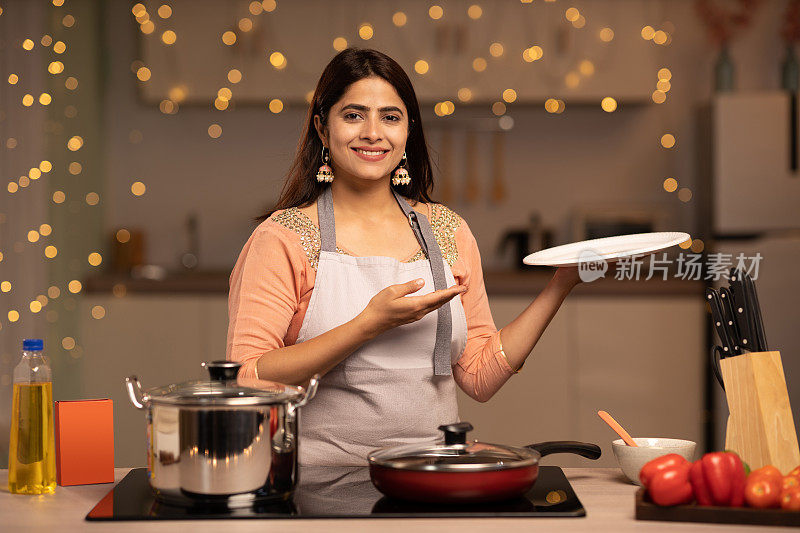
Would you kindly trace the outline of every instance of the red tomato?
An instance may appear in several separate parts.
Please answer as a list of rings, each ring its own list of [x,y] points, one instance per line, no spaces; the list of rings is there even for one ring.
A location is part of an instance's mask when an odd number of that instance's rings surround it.
[[[786,475],[800,477],[800,466],[798,466],[795,468]]]
[[[783,476],[779,469],[772,465],[768,465],[751,472],[748,477],[751,476],[757,477],[762,476],[778,478],[783,478]]]
[[[785,491],[791,488],[795,488],[800,487],[800,477],[788,475],[783,477],[782,482],[782,489]]]
[[[800,488],[791,488],[783,492],[780,499],[780,505],[782,509],[796,511],[800,510]]]
[[[748,478],[745,487],[744,497],[749,506],[757,508],[775,508],[781,506],[782,478],[777,478],[771,475],[754,475],[754,471]]]

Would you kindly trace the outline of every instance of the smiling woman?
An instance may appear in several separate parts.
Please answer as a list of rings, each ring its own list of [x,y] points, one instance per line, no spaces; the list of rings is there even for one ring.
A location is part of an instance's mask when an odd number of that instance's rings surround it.
[[[394,60],[375,50],[346,49],[333,58],[321,75],[308,112],[304,134],[277,206],[266,214],[242,250],[230,279],[227,358],[242,362],[241,375],[300,385],[316,374],[322,375],[316,398],[304,407],[299,429],[299,462],[308,465],[365,465],[368,451],[380,446],[427,441],[437,436],[439,426],[457,421],[456,386],[478,401],[486,401],[518,370],[578,277],[572,272],[562,270],[524,313],[507,327],[511,330],[505,352],[489,309],[477,243],[466,222],[449,208],[430,199],[433,181],[417,100],[408,76]]]

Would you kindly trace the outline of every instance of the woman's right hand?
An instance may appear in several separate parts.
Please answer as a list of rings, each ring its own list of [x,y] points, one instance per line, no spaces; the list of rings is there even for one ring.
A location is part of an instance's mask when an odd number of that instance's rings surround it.
[[[454,297],[466,291],[467,287],[463,285],[456,285],[420,296],[405,296],[421,289],[425,284],[418,284],[416,279],[406,283],[391,285],[377,293],[371,300],[359,316],[369,330],[377,335],[390,329],[419,320],[432,311],[437,309]]]

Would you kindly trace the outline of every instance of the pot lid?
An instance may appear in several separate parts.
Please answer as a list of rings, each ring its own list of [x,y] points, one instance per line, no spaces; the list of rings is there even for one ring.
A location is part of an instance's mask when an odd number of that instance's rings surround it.
[[[536,465],[542,454],[531,448],[507,446],[466,440],[466,433],[474,428],[467,421],[438,427],[446,434],[443,440],[426,443],[405,445],[379,449],[370,453],[368,459],[370,464],[400,470],[449,471],[469,472],[506,469]]]
[[[210,379],[190,381],[149,389],[144,392],[143,402],[181,406],[222,407],[256,406],[289,403],[297,403],[305,397],[305,388],[251,378],[237,377],[241,363],[229,361],[215,361],[202,364],[209,371]]]

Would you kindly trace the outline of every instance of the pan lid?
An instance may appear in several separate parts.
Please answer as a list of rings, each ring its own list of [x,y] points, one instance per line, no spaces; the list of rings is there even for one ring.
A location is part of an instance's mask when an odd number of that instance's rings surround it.
[[[305,396],[305,391],[302,387],[292,386],[270,381],[238,377],[240,363],[229,361],[213,361],[202,364],[209,372],[210,379],[190,381],[149,389],[144,392],[144,397],[148,402],[186,407],[247,407],[279,404],[298,401]]]
[[[368,461],[372,465],[402,470],[446,471],[471,472],[508,469],[536,465],[542,454],[531,448],[507,446],[466,440],[466,433],[474,428],[467,422],[443,425],[438,428],[444,432],[444,441],[398,446],[376,450],[369,454]]]

